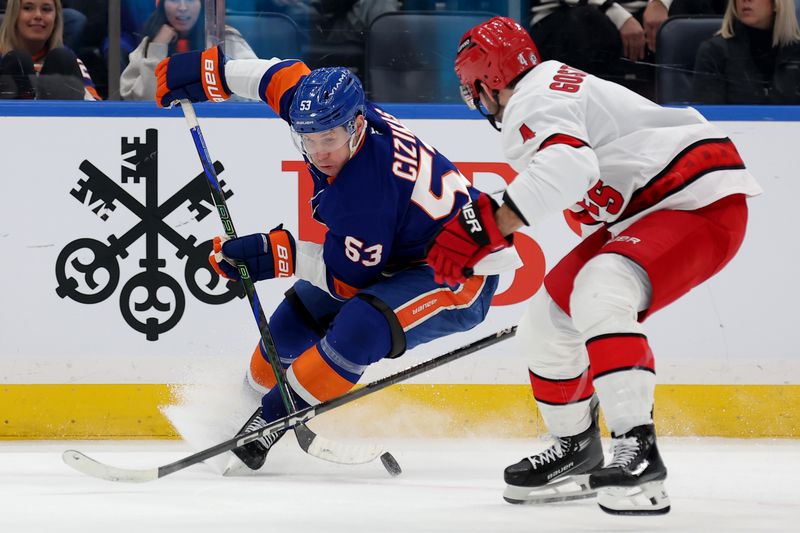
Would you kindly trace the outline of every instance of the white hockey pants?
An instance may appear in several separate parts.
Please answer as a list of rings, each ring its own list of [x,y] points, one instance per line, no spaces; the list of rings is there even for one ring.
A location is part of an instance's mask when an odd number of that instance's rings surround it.
[[[651,285],[645,271],[627,258],[616,254],[600,254],[586,263],[575,278],[570,301],[571,318],[557,306],[543,287],[532,299],[519,327],[517,339],[533,373],[549,380],[567,380],[575,378],[586,372],[589,362],[585,341],[602,335],[641,334],[643,329],[637,320],[638,312],[648,308],[651,292]],[[623,433],[636,426],[650,423],[656,377],[652,372],[635,369],[601,375],[593,381],[608,429],[617,434]],[[590,424],[589,401],[578,401],[557,405],[538,401],[537,405],[550,432],[557,436],[571,436],[586,430]]]

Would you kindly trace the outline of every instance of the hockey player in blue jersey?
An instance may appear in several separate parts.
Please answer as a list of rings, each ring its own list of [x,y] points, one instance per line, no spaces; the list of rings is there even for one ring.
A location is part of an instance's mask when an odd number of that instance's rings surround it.
[[[475,266],[476,276],[452,287],[435,280],[433,271],[424,261],[429,241],[470,201],[491,202],[488,196],[474,189],[450,161],[420,139],[394,117],[366,100],[359,80],[346,68],[310,69],[298,60],[226,60],[218,47],[204,51],[178,54],[163,61],[157,68],[157,103],[165,107],[180,99],[221,101],[233,94],[266,102],[290,127],[295,142],[308,164],[314,181],[313,217],[328,227],[323,245],[300,241],[280,226],[271,231],[228,240],[216,238],[211,263],[222,277],[239,279],[233,261],[244,260],[255,281],[294,275],[298,279],[270,318],[271,332],[298,409],[325,401],[350,391],[369,365],[384,358],[395,358],[419,344],[475,327],[485,318],[498,283],[498,272],[519,266],[519,258],[512,247]],[[268,361],[257,345],[248,370],[249,383],[264,392],[261,415],[249,420],[241,430],[251,431],[287,414]],[[235,453],[250,469],[259,469],[276,437],[239,447]]]

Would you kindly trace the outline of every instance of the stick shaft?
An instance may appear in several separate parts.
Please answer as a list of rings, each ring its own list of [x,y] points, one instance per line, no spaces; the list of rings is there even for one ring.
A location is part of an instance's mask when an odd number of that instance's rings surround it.
[[[274,421],[261,429],[221,443],[180,460],[158,468],[158,478],[165,476],[245,444],[265,435],[284,429],[289,429],[299,424],[303,424],[316,416],[379,391],[387,387],[407,380],[512,337],[516,334],[517,327],[513,326],[457,349],[378,380],[333,399],[301,410],[293,414]]]
[[[284,405],[289,413],[293,413],[297,411],[294,400],[289,392],[285,379],[285,375],[270,331],[269,326],[253,282],[246,266],[243,262],[237,262],[237,267],[255,319],[261,336],[261,346],[263,351],[267,356],[276,378],[278,388]],[[226,203],[224,194],[221,187],[203,136],[193,105],[187,100],[181,100],[180,103],[211,190],[211,194],[227,236],[231,238],[237,238],[236,231]]]

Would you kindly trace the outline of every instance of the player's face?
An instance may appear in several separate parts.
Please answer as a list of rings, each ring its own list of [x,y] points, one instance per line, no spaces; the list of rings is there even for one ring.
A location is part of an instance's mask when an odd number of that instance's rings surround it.
[[[774,0],[735,0],[736,11],[741,22],[747,26],[763,30],[771,29],[775,14],[775,7]]]
[[[189,33],[198,20],[201,9],[201,0],[166,0],[164,6],[167,21],[178,33],[183,34]]]
[[[351,135],[343,125],[323,132],[298,135],[301,152],[306,154],[312,163],[327,176],[336,176],[351,157],[351,146],[359,137],[364,125],[364,116],[357,116],[354,131]]]
[[[53,0],[22,0],[16,26],[16,30],[20,40],[31,52],[38,52],[50,37],[54,28],[56,13],[55,5]]]

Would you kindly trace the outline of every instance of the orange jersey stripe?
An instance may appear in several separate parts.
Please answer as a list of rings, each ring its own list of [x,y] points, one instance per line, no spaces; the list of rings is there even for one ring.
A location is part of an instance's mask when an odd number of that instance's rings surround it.
[[[252,353],[249,370],[252,380],[263,387],[270,389],[276,385],[276,379],[272,367],[262,353],[260,347],[260,341]]]
[[[85,85],[85,90],[97,101],[102,101],[102,98],[93,86],[87,85],[86,87]]]
[[[337,373],[323,358],[315,344],[297,358],[291,367],[294,376],[299,384],[310,394],[320,402],[326,401],[339,396],[349,391],[355,385]]]
[[[395,311],[398,320],[405,331],[444,310],[466,307],[473,303],[483,287],[485,282],[485,276],[474,276],[470,278],[455,291],[445,288],[440,288],[422,295],[406,304]]]
[[[335,292],[340,296],[348,299],[353,297],[361,291],[359,289],[339,280],[332,276],[333,283]]]
[[[297,62],[278,71],[273,74],[265,90],[267,104],[274,110],[276,114],[280,115],[280,100],[284,93],[298,83],[300,78],[310,73],[310,69],[302,62]]]

